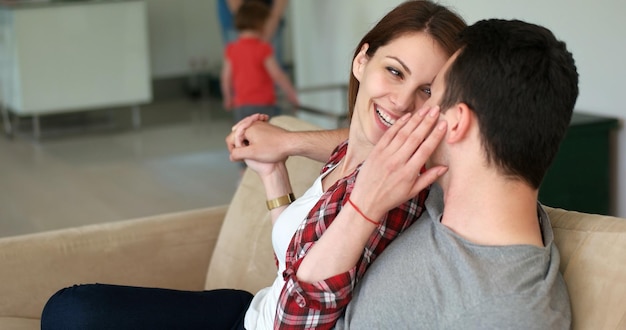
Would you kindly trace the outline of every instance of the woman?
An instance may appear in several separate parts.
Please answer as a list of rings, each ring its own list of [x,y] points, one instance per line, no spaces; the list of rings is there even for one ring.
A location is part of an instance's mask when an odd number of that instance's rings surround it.
[[[277,277],[272,285],[256,294],[248,307],[245,302],[228,307],[228,323],[245,314],[245,329],[290,328],[332,328],[352,297],[351,292],[370,264],[396,236],[410,225],[421,213],[426,192],[420,192],[444,172],[446,168],[436,167],[418,173],[428,155],[419,151],[412,155],[396,155],[404,162],[414,163],[415,170],[406,176],[406,183],[399,187],[385,182],[385,171],[356,178],[363,163],[378,142],[391,149],[399,139],[390,139],[395,135],[422,139],[426,150],[432,150],[443,136],[442,123],[438,124],[438,108],[417,110],[430,96],[429,86],[435,75],[456,49],[456,36],[465,26],[463,20],[447,9],[428,1],[407,1],[389,12],[361,41],[355,51],[350,82],[349,110],[351,117],[349,139],[338,146],[312,187],[295,203],[284,162],[270,163],[247,161],[249,167],[258,173],[264,184],[274,226],[272,240],[279,267]],[[48,303],[42,317],[42,327],[68,328],[85,326],[84,319],[94,325],[119,329],[148,324],[143,318],[160,318],[156,324],[167,328],[167,318],[174,320],[170,327],[197,328],[218,328],[214,321],[227,319],[222,300],[246,301],[245,293],[230,290],[196,293],[151,289],[90,285],[61,290]],[[119,310],[114,303],[122,299],[133,299],[138,306]],[[170,294],[176,296],[176,304],[168,304]],[[185,295],[190,296],[190,302],[181,308]],[[185,309],[190,303],[197,310],[192,313]],[[97,300],[102,296],[109,298],[109,304]],[[81,314],[81,320],[64,322]],[[147,323],[128,324],[139,319]],[[428,135],[436,124],[439,129]],[[96,321],[99,312],[106,315]],[[72,307],[65,307],[69,300]]]

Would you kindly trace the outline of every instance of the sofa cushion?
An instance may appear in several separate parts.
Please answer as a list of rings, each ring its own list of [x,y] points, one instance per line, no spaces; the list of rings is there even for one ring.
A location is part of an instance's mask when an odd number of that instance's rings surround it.
[[[246,170],[231,202],[223,223],[219,237],[208,269],[205,289],[228,288],[234,288],[246,290],[255,293],[260,289],[271,285],[277,273],[271,242],[271,223],[268,211],[265,204],[266,198],[264,189],[257,174],[250,170]],[[318,175],[323,164],[301,157],[290,157],[286,163],[289,171],[291,183],[296,197],[301,196],[309,187]],[[287,127],[291,130],[315,130],[320,128],[295,118],[287,116],[279,116],[272,119],[272,123],[281,127]]]
[[[595,215],[557,209],[547,208],[555,235],[555,242],[558,246],[561,257],[561,263],[560,270],[567,285],[572,307],[573,329],[626,329],[626,220],[607,216]]]
[[[0,316],[0,329],[21,330],[40,330],[40,320],[38,319],[25,318],[13,317],[6,317]]]

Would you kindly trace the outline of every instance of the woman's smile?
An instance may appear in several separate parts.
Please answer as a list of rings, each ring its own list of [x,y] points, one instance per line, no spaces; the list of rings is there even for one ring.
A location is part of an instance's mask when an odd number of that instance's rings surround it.
[[[378,121],[386,127],[384,128],[388,128],[395,123],[396,119],[391,116],[379,107],[376,104],[374,107],[376,116],[379,120]]]

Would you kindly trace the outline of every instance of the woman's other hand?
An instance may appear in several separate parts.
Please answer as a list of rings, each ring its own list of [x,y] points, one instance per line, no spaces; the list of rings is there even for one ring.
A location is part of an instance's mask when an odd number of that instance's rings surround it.
[[[399,119],[382,137],[365,161],[356,180],[355,187],[350,198],[365,214],[374,219],[380,219],[388,211],[415,196],[431,184],[447,171],[447,167],[439,166],[431,168],[420,174],[421,169],[442,140],[446,132],[447,123],[439,120],[439,107],[421,109],[413,115],[406,115]]]

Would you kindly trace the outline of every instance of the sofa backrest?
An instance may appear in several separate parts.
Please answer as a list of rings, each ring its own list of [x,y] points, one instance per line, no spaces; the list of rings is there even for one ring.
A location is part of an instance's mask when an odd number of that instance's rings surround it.
[[[271,223],[268,211],[265,204],[266,198],[264,188],[257,174],[250,170],[246,170],[239,186],[235,193],[225,217],[217,243],[208,269],[205,287],[209,289],[226,288],[234,288],[246,290],[255,293],[260,289],[271,285],[277,273],[271,242]],[[317,177],[323,164],[301,157],[290,157],[286,163],[289,171],[291,183],[296,197],[301,196]],[[279,116],[272,119],[272,123],[281,127],[287,127],[291,130],[315,130],[320,128],[290,116]]]
[[[567,285],[571,301],[573,317],[573,329],[626,329],[626,219],[568,211],[560,209],[546,208],[550,217],[555,236],[555,240],[561,256],[560,270]]]

